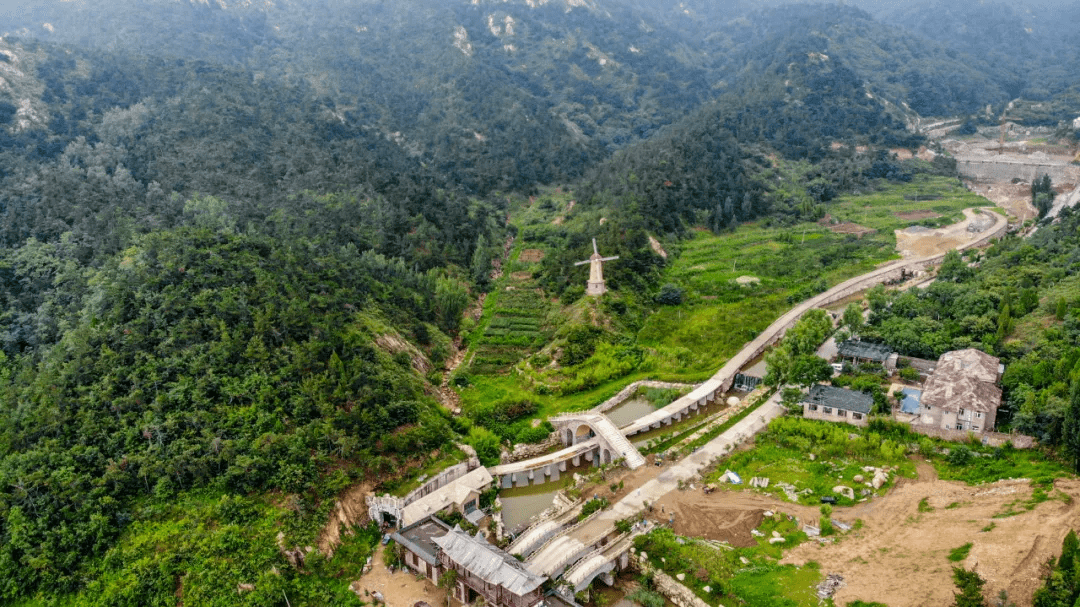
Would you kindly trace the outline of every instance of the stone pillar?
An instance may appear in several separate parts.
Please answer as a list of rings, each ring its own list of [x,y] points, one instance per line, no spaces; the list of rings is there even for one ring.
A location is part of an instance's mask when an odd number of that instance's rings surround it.
[[[558,463],[558,467],[559,471],[564,472],[567,470],[567,464],[566,460],[563,460]]]
[[[579,454],[572,457],[572,465],[576,467],[581,465],[581,455]]]

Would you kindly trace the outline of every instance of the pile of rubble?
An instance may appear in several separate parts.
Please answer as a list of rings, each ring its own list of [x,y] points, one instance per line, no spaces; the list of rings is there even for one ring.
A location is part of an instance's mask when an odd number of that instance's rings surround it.
[[[829,574],[823,582],[817,586],[816,593],[819,598],[823,601],[830,599],[837,591],[844,586],[844,578],[838,574]]]

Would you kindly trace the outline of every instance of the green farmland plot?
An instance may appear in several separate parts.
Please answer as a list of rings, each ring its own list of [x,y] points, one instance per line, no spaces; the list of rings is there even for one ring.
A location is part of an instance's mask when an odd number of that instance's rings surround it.
[[[881,263],[897,257],[895,230],[915,225],[944,225],[963,220],[963,208],[991,205],[989,201],[967,191],[957,180],[917,174],[910,184],[890,184],[877,192],[839,197],[825,208],[832,221],[853,223],[873,231],[859,235],[835,232],[836,223],[808,222],[787,226],[767,225],[767,221],[739,226],[734,232],[717,235],[698,230],[690,240],[681,243],[681,253],[668,270],[667,279],[685,288],[688,301],[679,307],[662,307],[650,316],[637,337],[642,345],[688,348],[693,354],[693,371],[715,370],[764,328],[797,303],[847,279],[869,271]]]

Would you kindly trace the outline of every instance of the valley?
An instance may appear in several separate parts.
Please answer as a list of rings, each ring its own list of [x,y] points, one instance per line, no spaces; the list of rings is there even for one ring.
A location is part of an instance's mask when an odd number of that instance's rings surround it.
[[[1073,607],[1080,595],[1075,472],[1080,469],[1080,191],[1080,45],[1070,31],[1079,9],[1062,2],[917,3],[660,0],[313,0],[71,0],[11,0],[0,14],[0,605],[179,606],[487,605],[534,607],[762,607],[919,605]]]

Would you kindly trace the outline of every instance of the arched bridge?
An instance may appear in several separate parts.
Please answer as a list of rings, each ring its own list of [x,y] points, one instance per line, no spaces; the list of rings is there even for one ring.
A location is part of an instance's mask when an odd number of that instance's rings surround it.
[[[600,464],[609,464],[618,459],[624,459],[626,466],[632,470],[645,464],[645,459],[607,416],[599,413],[583,413],[579,414],[569,414],[557,416],[549,420],[555,427],[563,443],[568,447],[597,438],[600,444]]]

